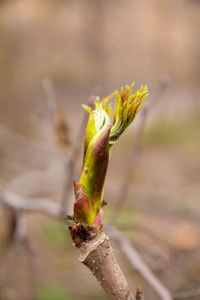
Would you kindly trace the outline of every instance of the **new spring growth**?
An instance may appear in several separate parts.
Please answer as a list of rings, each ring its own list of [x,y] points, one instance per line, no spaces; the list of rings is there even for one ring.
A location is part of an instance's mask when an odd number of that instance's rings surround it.
[[[144,100],[148,94],[147,86],[141,86],[140,90],[137,90],[135,94],[132,94],[134,83],[130,86],[122,87],[120,93],[116,91],[112,94],[101,101],[97,96],[94,109],[85,105],[82,106],[88,111],[89,115],[84,141],[84,146],[83,163],[79,182],[74,181],[75,200],[74,209],[74,220],[85,224],[89,226],[95,225],[99,228],[101,228],[101,219],[103,203],[103,191],[105,178],[107,170],[110,152],[113,145],[120,136],[133,121],[136,115],[140,109]],[[115,95],[116,99],[116,104],[113,115],[113,124],[111,124],[111,106],[110,99]]]

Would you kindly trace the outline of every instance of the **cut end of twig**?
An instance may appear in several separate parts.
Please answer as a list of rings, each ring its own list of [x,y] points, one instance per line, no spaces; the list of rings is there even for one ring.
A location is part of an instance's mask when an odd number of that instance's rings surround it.
[[[144,294],[141,287],[138,287],[136,293],[136,300],[144,300]]]
[[[85,223],[78,222],[73,226],[69,226],[68,228],[70,232],[74,245],[78,248],[80,248],[83,244],[92,240],[96,238],[98,231],[97,227],[95,226],[90,226],[83,224]]]
[[[81,246],[79,250],[80,256],[79,255],[79,260],[83,263],[87,258],[89,254],[97,249],[99,245],[106,241],[109,241],[109,237],[102,231],[101,231],[97,233],[95,237],[93,237],[90,241],[82,242]]]

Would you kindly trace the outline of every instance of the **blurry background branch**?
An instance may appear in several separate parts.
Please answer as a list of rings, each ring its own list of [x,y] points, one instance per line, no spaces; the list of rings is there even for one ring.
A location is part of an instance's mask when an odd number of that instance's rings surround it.
[[[62,207],[57,203],[49,199],[41,198],[42,199],[25,198],[21,196],[15,194],[11,192],[5,191],[0,191],[0,199],[1,203],[2,203],[17,210],[27,212],[41,212],[55,218],[65,217]]]
[[[175,294],[173,298],[175,300],[181,299],[185,299],[192,300],[194,297],[194,299],[198,299],[200,296],[200,290],[194,290],[187,292],[183,293]]]
[[[116,241],[120,248],[122,252],[126,257],[133,268],[138,271],[153,289],[159,295],[160,299],[165,300],[171,300],[173,299],[170,292],[151,271],[148,267],[143,261],[138,253],[134,248],[130,242],[129,239],[122,235],[116,228],[112,226],[108,226],[107,229],[111,235],[114,240]]]

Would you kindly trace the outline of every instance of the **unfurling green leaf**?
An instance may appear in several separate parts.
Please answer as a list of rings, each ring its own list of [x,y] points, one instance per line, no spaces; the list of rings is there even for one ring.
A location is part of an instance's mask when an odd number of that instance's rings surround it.
[[[140,109],[144,100],[147,96],[148,95],[148,91],[147,86],[141,86],[140,90],[138,90],[135,94],[131,94],[134,84],[133,82],[131,86],[125,86],[125,88],[121,87],[120,95],[117,90],[116,93],[116,106],[114,111],[113,120],[113,126],[111,130],[110,137],[110,146],[112,146],[119,137],[124,131],[133,121],[136,115]]]
[[[135,117],[148,93],[147,87],[143,85],[135,94],[131,94],[134,83],[130,86],[122,87],[120,93],[117,91],[101,101],[97,97],[94,109],[83,104],[83,106],[89,114],[88,124],[87,124],[84,141],[84,148],[83,163],[79,182],[74,182],[74,188],[76,200],[74,206],[74,220],[90,226],[94,225],[101,229],[101,221],[103,201],[103,188],[109,160],[110,150],[113,145],[126,128],[131,124]],[[113,115],[113,124],[111,125],[110,115],[111,113],[111,106],[109,102],[113,95],[116,95],[116,106]]]

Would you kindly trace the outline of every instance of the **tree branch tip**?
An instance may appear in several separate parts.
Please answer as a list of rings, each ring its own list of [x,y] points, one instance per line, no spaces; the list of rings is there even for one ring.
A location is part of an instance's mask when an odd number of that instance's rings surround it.
[[[144,294],[142,290],[142,288],[140,285],[138,288],[137,286],[136,295],[136,300],[144,300]]]

